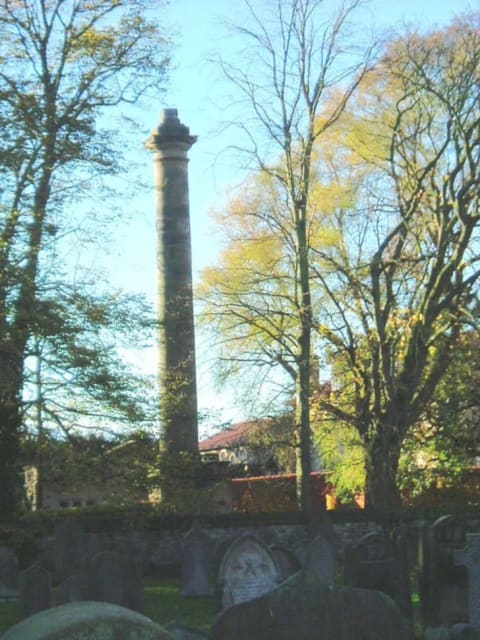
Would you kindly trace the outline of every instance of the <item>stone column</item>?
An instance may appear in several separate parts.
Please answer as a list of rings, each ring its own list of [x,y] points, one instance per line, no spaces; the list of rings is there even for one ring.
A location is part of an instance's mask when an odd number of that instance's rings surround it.
[[[158,314],[159,327],[158,334],[160,402],[160,412],[162,424],[162,448],[166,453],[184,451],[196,452],[198,448],[197,403],[195,369],[195,352],[190,227],[188,185],[188,161],[187,152],[197,139],[178,118],[176,109],[165,109],[159,124],[144,145],[154,154],[154,168],[157,244]]]

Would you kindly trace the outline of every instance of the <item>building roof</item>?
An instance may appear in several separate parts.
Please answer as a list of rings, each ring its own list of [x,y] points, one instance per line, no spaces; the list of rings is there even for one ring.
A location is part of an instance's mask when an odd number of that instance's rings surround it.
[[[200,451],[204,451],[228,448],[243,444],[247,441],[249,432],[253,429],[270,422],[268,418],[263,419],[248,421],[234,424],[214,435],[199,442],[199,447]]]

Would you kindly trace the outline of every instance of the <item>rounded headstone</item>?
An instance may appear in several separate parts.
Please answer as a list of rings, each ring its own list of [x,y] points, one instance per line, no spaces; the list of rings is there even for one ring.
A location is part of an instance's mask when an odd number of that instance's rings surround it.
[[[220,565],[218,580],[222,593],[222,608],[255,598],[274,589],[278,585],[280,574],[276,561],[269,549],[252,535],[245,534],[234,541],[225,554]]]
[[[114,604],[92,601],[66,604],[41,612],[22,621],[10,629],[2,636],[2,640],[98,640],[107,638],[111,640],[122,640],[126,638],[141,638],[141,640],[174,640],[173,636],[148,618],[138,613]]]

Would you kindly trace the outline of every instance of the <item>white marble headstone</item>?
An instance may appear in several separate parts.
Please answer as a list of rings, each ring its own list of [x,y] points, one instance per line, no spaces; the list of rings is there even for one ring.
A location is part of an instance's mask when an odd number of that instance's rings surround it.
[[[235,540],[227,551],[220,566],[219,575],[219,582],[222,592],[221,604],[223,608],[256,598],[272,590],[278,585],[280,574],[276,561],[268,548],[251,535],[246,535]]]

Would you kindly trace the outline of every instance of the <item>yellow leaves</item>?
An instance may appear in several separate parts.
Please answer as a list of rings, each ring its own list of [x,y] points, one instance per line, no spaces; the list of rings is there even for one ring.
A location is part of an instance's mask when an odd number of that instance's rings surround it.
[[[428,355],[431,360],[435,359],[436,355],[437,357],[438,350],[437,346],[433,345],[430,345],[428,348]]]
[[[101,59],[110,55],[115,44],[116,35],[113,29],[106,29],[100,30],[91,26],[83,31],[73,40],[72,52],[74,57],[92,57],[96,59]]]
[[[355,190],[350,183],[342,181],[333,180],[329,181],[318,181],[313,184],[311,188],[309,201],[311,208],[325,216],[339,209],[349,209],[354,205],[355,199]]]
[[[418,311],[412,311],[408,309],[394,309],[387,320],[385,328],[387,336],[391,343],[396,345],[398,358],[404,357],[409,347],[412,334],[417,325],[424,325],[424,319],[423,314]]]
[[[387,331],[392,330],[396,331],[400,330],[405,331],[410,331],[415,325],[424,323],[424,317],[422,313],[418,311],[413,311],[409,309],[393,309],[387,321],[386,327]]]
[[[322,174],[326,170],[342,192],[348,184],[352,188],[361,176],[370,168],[384,162],[388,154],[389,142],[389,133],[391,114],[391,102],[384,100],[385,85],[375,72],[371,72],[364,79],[359,89],[350,100],[349,105],[335,124],[321,134],[315,147],[315,162]],[[324,116],[320,115],[318,119],[320,126]]]

